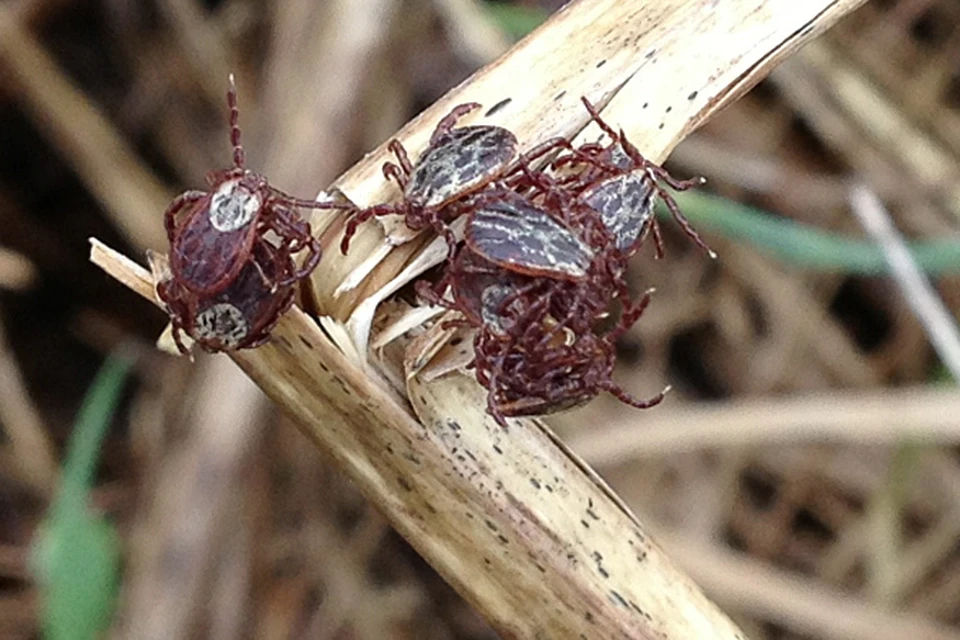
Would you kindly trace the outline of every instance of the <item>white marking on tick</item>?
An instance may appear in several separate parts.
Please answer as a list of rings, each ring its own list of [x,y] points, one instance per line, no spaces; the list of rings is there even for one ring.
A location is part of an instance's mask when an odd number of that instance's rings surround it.
[[[222,184],[212,196],[210,204],[210,220],[215,229],[222,232],[231,232],[242,228],[251,222],[261,207],[261,200],[258,194],[252,193],[240,185],[240,180],[230,180]]]
[[[196,340],[208,342],[217,341],[223,348],[230,349],[236,348],[247,335],[249,329],[248,324],[240,309],[231,304],[223,302],[212,305],[197,314],[195,325]]]

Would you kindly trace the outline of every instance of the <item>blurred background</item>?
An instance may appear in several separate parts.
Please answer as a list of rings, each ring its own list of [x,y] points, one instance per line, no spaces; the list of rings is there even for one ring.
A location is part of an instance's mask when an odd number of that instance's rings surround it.
[[[165,247],[161,213],[176,192],[202,186],[205,172],[230,164],[224,93],[228,73],[236,72],[248,164],[283,190],[308,198],[419,111],[542,21],[561,1],[473,2],[466,0],[6,0],[0,8],[0,578],[0,638],[83,637],[76,620],[112,620],[113,637],[190,638],[484,639],[497,637],[365,502],[335,468],[221,356],[192,363],[153,350],[165,316],[86,262],[90,235],[134,256]],[[681,144],[667,164],[677,175],[708,177],[707,193],[680,202],[721,258],[710,262],[667,223],[667,259],[636,258],[632,276],[636,289],[657,286],[654,304],[623,343],[617,380],[639,396],[675,388],[661,408],[637,413],[604,398],[551,422],[625,498],[668,551],[755,639],[960,637],[960,404],[949,356],[937,356],[930,331],[947,351],[957,348],[951,310],[960,308],[960,4],[953,0],[874,0],[776,70],[768,79]],[[933,297],[891,275],[885,256],[857,218],[888,215],[933,283]],[[92,509],[52,508],[69,438],[89,389],[85,427],[106,429],[102,448],[93,434],[70,452],[74,482]],[[136,358],[115,408],[107,398],[121,376],[93,379],[109,353],[119,346]],[[926,330],[915,304],[934,313],[952,320]],[[54,584],[46,609],[37,585]]]

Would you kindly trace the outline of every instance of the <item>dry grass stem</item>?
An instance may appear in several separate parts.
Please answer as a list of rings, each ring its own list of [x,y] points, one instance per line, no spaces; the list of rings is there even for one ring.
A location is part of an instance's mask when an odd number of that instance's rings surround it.
[[[131,614],[125,617],[127,637],[146,638],[185,637],[204,593],[209,589],[212,576],[224,577],[211,566],[218,556],[215,550],[236,531],[231,523],[239,514],[229,506],[236,504],[236,493],[242,484],[245,456],[252,452],[260,433],[259,412],[265,408],[258,390],[228,360],[206,358],[201,363],[204,370],[191,418],[190,435],[169,459],[144,521],[137,523],[145,534],[136,538],[141,542],[136,551],[137,562],[129,570],[128,605]],[[181,560],[171,564],[173,555]]]
[[[881,148],[895,149],[897,161],[910,179],[917,182],[921,189],[931,194],[955,215],[960,215],[960,171],[951,149],[935,136],[926,131],[921,124],[910,119],[904,111],[870,81],[869,77],[846,61],[828,43],[818,43],[799,54],[797,62],[805,65],[804,74],[817,85],[818,93],[827,97],[831,108],[849,118],[872,145]]]
[[[794,576],[751,558],[746,558],[678,532],[664,531],[662,536],[667,550],[703,587],[721,603],[735,610],[778,622],[809,636],[829,640],[901,640],[913,638],[927,640],[958,640],[960,634],[955,629],[931,622],[918,616],[885,610],[873,604],[810,580]]]
[[[50,497],[60,473],[56,458],[56,451],[46,426],[39,412],[30,398],[25,382],[14,357],[8,346],[4,327],[0,323],[0,422],[14,466],[18,470],[21,480],[44,496]]]
[[[368,364],[351,339],[372,323],[375,308],[362,302],[415,277],[437,257],[419,258],[417,245],[396,221],[386,221],[385,231],[377,224],[365,225],[346,258],[335,250],[340,224],[331,224],[322,235],[328,250],[312,284],[323,326],[295,308],[281,320],[268,346],[231,356],[341,467],[414,547],[506,637],[673,638],[743,638],[741,634],[661,552],[622,503],[537,420],[518,420],[506,431],[486,416],[477,383],[457,373],[429,380],[406,371],[406,388],[389,388],[384,381],[397,378]],[[609,106],[612,122],[628,129],[646,154],[661,159],[687,131],[762,77],[769,65],[860,4],[856,1],[794,3],[729,0],[707,12],[699,2],[675,0],[653,3],[612,0],[582,0],[571,4],[515,48],[436,103],[398,134],[413,155],[420,151],[437,120],[455,104],[476,99],[495,112],[466,119],[501,124],[515,131],[525,147],[556,135],[575,136],[587,122],[580,95]],[[335,182],[349,196],[363,205],[395,197],[379,171],[386,152],[380,147]],[[147,290],[152,284],[113,254],[94,245],[94,259],[102,268]],[[339,287],[364,262],[370,273],[350,291]],[[350,319],[356,308],[368,315],[346,332],[338,322]],[[404,349],[394,349],[392,367],[398,369]],[[403,248],[382,251],[385,236]]]
[[[908,305],[921,323],[945,366],[949,369],[955,381],[960,381],[960,334],[953,316],[920,269],[893,223],[879,198],[866,185],[856,185],[851,192],[851,208],[869,234],[882,248],[895,278]]]
[[[954,389],[914,389],[812,394],[806,397],[732,402],[717,406],[693,406],[652,412],[644,417],[643,429],[637,429],[634,416],[625,413],[620,421],[614,420],[581,436],[574,431],[577,425],[562,417],[554,419],[558,424],[570,429],[569,445],[594,466],[616,465],[636,458],[705,449],[805,442],[843,442],[867,445],[892,444],[905,440],[934,444],[955,444],[960,441],[960,426],[955,418],[960,413],[960,395]]]

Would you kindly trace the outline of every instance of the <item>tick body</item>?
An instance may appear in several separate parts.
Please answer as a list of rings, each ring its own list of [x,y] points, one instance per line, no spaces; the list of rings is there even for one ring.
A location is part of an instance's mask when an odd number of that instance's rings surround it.
[[[296,269],[290,256],[264,242],[253,247],[254,258],[245,263],[237,276],[217,294],[210,296],[199,296],[183,286],[177,278],[170,278],[159,283],[157,288],[158,294],[166,303],[171,313],[175,341],[181,352],[188,353],[179,333],[185,332],[206,352],[229,351],[260,346],[268,340],[269,334],[283,314],[291,307],[296,289],[292,285],[278,286],[270,283],[287,280],[295,273]]]
[[[469,126],[453,129],[435,137],[416,164],[409,169],[409,176],[404,187],[404,199],[409,204],[410,212],[424,213],[447,205],[455,200],[471,193],[489,183],[505,171],[517,154],[517,139],[509,130],[495,126]],[[412,221],[425,225],[431,221],[414,215]]]
[[[455,243],[447,224],[457,213],[447,210],[458,201],[491,183],[506,172],[517,155],[518,143],[514,134],[507,129],[490,125],[455,127],[458,119],[482,106],[477,103],[465,103],[455,107],[438,124],[431,137],[429,144],[415,164],[411,162],[401,142],[395,139],[388,146],[398,162],[385,162],[383,169],[384,176],[396,182],[404,197],[397,203],[382,204],[357,211],[348,221],[341,245],[342,252],[346,254],[351,239],[360,224],[374,217],[394,214],[403,216],[406,225],[415,232],[430,227],[447,236],[452,248]]]
[[[503,268],[527,275],[570,280],[581,280],[586,277],[594,256],[593,249],[575,233],[548,213],[520,195],[508,191],[487,193],[474,203],[466,226],[466,243],[474,253]]]

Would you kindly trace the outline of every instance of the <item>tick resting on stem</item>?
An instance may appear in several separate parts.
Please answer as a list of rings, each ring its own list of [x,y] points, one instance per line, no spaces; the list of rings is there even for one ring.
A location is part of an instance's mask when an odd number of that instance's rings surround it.
[[[384,177],[397,183],[403,196],[398,202],[379,204],[354,212],[348,221],[341,245],[342,253],[348,252],[350,241],[360,224],[374,217],[389,215],[401,215],[407,227],[415,232],[430,228],[446,238],[452,255],[457,242],[449,226],[452,221],[462,215],[469,215],[473,209],[471,196],[497,184],[518,171],[523,166],[553,151],[563,148],[573,151],[569,141],[563,138],[552,138],[519,157],[517,137],[507,129],[492,125],[455,126],[460,118],[480,107],[479,103],[467,103],[455,106],[437,125],[426,148],[415,163],[411,161],[403,144],[395,138],[387,146],[396,158],[396,163],[387,161],[383,166]]]
[[[339,202],[319,202],[297,198],[272,187],[265,177],[246,168],[240,128],[235,83],[231,74],[227,100],[229,109],[230,139],[233,150],[233,168],[208,173],[209,191],[190,190],[175,198],[164,214],[164,224],[170,244],[169,273],[157,285],[157,295],[166,304],[174,330],[174,338],[181,352],[187,352],[179,333],[185,332],[207,351],[253,347],[263,343],[270,329],[293,300],[293,285],[311,273],[321,258],[321,246],[297,211],[298,208],[345,210],[353,206]],[[294,257],[303,254],[299,268]]]

